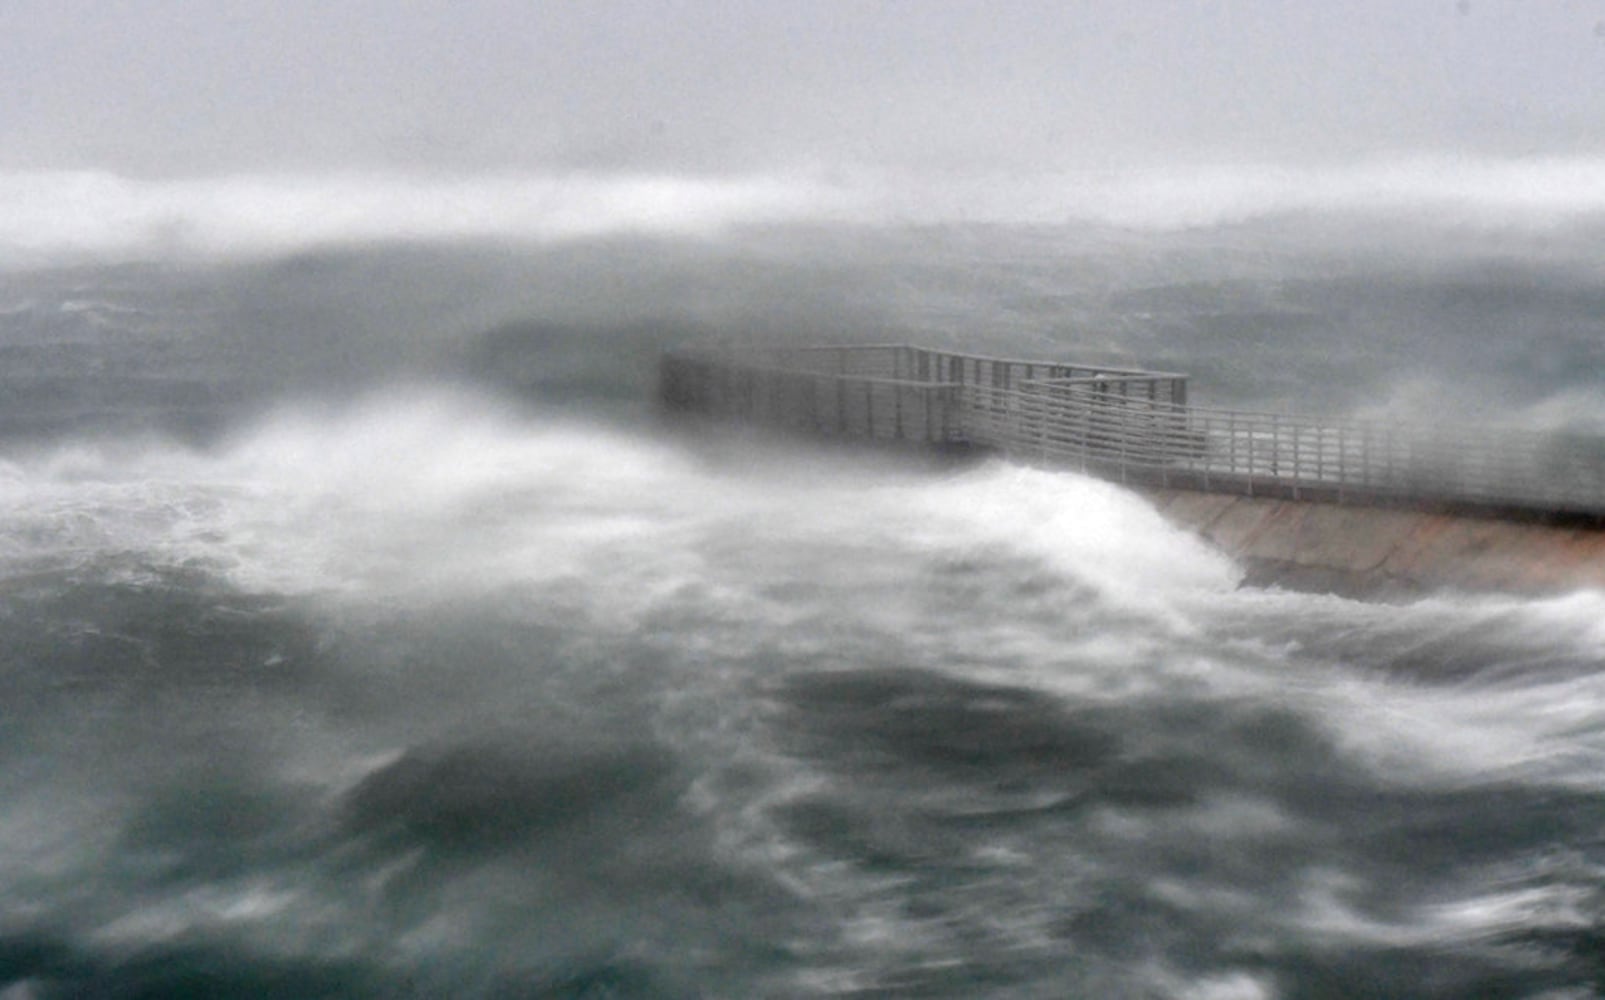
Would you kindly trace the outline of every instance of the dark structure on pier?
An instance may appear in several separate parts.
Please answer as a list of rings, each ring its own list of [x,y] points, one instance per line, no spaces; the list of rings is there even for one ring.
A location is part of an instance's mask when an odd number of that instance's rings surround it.
[[[1185,374],[973,356],[901,345],[785,348],[688,348],[664,355],[660,372],[661,401],[674,410],[839,438],[908,443],[912,446],[985,448],[1022,460],[1069,467],[1132,485],[1259,497],[1468,512],[1594,525],[1605,521],[1605,440],[1459,426],[1410,426],[1198,407],[1190,403]]]

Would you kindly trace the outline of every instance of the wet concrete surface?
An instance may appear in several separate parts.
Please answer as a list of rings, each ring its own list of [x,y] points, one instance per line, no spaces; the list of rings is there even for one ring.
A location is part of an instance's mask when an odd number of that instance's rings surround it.
[[[1246,565],[1249,583],[1368,596],[1385,596],[1439,589],[1549,593],[1605,587],[1605,530],[1596,525],[1548,524],[1470,515],[1216,494],[1177,489],[1154,488],[1142,490],[1172,522],[1195,531]]]

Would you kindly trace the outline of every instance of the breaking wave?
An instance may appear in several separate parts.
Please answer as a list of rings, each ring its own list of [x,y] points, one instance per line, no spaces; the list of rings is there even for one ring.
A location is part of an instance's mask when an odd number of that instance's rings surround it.
[[[1592,995],[1605,953],[1605,592],[1529,598],[1441,593],[1394,605],[1239,586],[1240,569],[1115,484],[999,462],[940,466],[729,433],[681,433],[614,402],[650,398],[628,363],[670,335],[650,325],[566,322],[638,285],[641,301],[718,299],[730,255],[710,254],[712,270],[644,268],[610,246],[600,254],[432,252],[329,253],[235,269],[110,267],[18,274],[5,291],[9,416],[41,425],[0,445],[0,843],[0,996],[1010,996],[1299,997],[1321,992],[1430,997]],[[955,239],[960,258],[925,275],[933,299],[1004,259],[1041,285],[1000,280],[952,323],[973,349],[1005,353],[1018,290],[1041,292],[1055,329],[1068,313],[1084,331],[1139,311],[1167,350],[1196,330],[1195,356],[1261,354],[1259,372],[1324,360],[1349,326],[1276,320],[1383,300],[1356,320],[1463,334],[1419,363],[1485,406],[1479,372],[1506,386],[1546,341],[1557,364],[1530,371],[1556,409],[1588,408],[1599,311],[1587,253],[1547,270],[1454,271],[1441,280],[1300,285],[1302,271],[1268,269],[1263,300],[1214,271],[1166,266],[1131,279],[1131,295],[1064,287],[1096,264],[1046,240],[1055,268],[1018,253],[1034,233]],[[429,236],[395,222],[376,193],[366,231],[336,217],[206,244],[204,219],[163,248],[247,252],[341,239]],[[727,211],[709,233],[772,210],[885,220],[896,207],[863,177]],[[754,282],[752,315],[773,316],[821,258]],[[208,434],[163,433],[148,411],[187,413],[211,400],[224,412]],[[1115,253],[1101,266],[1124,275],[1173,243],[1157,240]],[[199,220],[193,185],[166,187],[174,215]],[[897,283],[920,273],[897,258],[879,265]],[[813,323],[841,322],[834,287]],[[149,232],[106,254],[161,245]],[[1216,240],[1180,241],[1213,260]]]
[[[1262,164],[1077,171],[1023,169],[1012,174],[924,174],[855,167],[725,176],[557,173],[511,173],[448,176],[350,172],[325,175],[255,175],[145,180],[92,171],[0,174],[0,259],[14,266],[69,257],[115,259],[156,255],[272,254],[331,244],[478,239],[551,242],[625,234],[706,237],[743,226],[820,222],[878,224],[914,223],[1088,224],[1157,231],[1237,224],[1288,214],[1388,218],[1404,213],[1427,223],[1545,229],[1605,217],[1605,161],[1593,158],[1480,159],[1414,156],[1332,166]]]
[[[244,175],[197,179],[135,180],[99,171],[0,175],[0,253],[23,262],[66,254],[102,258],[151,255],[271,254],[324,245],[389,241],[446,241],[466,239],[507,239],[539,242],[624,234],[707,235],[734,224],[786,221],[818,213],[822,201],[816,187],[782,178],[759,177],[724,179],[658,176],[509,175],[438,177],[383,173],[343,173],[327,175]]]
[[[948,472],[732,439],[687,439],[535,417],[456,391],[412,388],[319,408],[284,408],[205,450],[157,442],[72,442],[0,463],[0,580],[15,605],[0,610],[11,648],[32,652],[6,675],[27,709],[0,752],[50,765],[0,806],[0,834],[28,848],[0,859],[1,986],[48,995],[85,995],[131,984],[163,993],[385,996],[416,989],[458,995],[839,995],[848,990],[970,996],[997,981],[1055,995],[1294,996],[1303,981],[1374,976],[1395,996],[1428,972],[1449,976],[1445,997],[1515,977],[1559,985],[1585,972],[1558,947],[1595,948],[1604,891],[1597,858],[1563,849],[1598,831],[1605,717],[1597,660],[1603,594],[1539,600],[1439,596],[1401,607],[1237,587],[1230,561],[1170,527],[1135,494],[1076,475],[988,463]],[[1560,942],[1537,958],[1510,955],[1528,940]]]

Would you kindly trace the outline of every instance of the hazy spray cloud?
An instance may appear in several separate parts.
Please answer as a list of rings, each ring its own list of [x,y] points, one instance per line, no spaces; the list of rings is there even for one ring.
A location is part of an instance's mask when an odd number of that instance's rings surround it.
[[[145,175],[358,167],[532,170],[573,169],[728,172],[878,164],[954,170],[1105,168],[1157,162],[1330,160],[1384,153],[1575,154],[1599,151],[1605,125],[1605,0],[1361,0],[1331,5],[1238,0],[1211,3],[969,2],[777,4],[759,1],[684,4],[617,0],[579,4],[425,0],[400,7],[375,0],[106,4],[72,0],[5,0],[0,6],[1,165],[15,169],[98,168]]]
[[[539,244],[619,235],[709,237],[740,227],[806,222],[919,225],[955,221],[991,224],[1077,224],[1163,232],[1291,217],[1371,221],[1408,219],[1426,228],[1481,233],[1556,232],[1577,226],[1590,230],[1605,221],[1605,161],[1583,157],[1480,160],[1418,157],[1376,159],[1333,168],[1248,165],[1100,170],[954,174],[902,168],[708,175],[587,172],[412,173],[355,171],[138,180],[103,172],[35,172],[0,175],[0,267],[73,259],[117,259],[132,256],[250,256],[374,241],[497,240]]]
[[[81,254],[265,252],[347,241],[481,237],[544,241],[618,233],[709,234],[733,225],[798,221],[1091,223],[1158,230],[1244,221],[1284,213],[1408,212],[1497,227],[1598,221],[1605,199],[1605,0],[1360,0],[1334,5],[1263,1],[1161,2],[678,3],[612,0],[580,4],[421,0],[401,8],[375,0],[104,4],[75,0],[0,0],[0,266]]]

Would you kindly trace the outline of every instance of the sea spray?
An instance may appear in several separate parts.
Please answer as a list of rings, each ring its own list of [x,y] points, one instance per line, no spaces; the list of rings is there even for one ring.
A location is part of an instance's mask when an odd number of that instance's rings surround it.
[[[975,350],[1004,355],[1025,341],[1066,356],[1161,346],[1259,398],[1338,370],[1354,380],[1300,401],[1373,396],[1400,360],[1365,331],[1407,329],[1421,372],[1462,396],[1485,384],[1537,402],[1557,387],[1507,354],[1507,327],[1531,331],[1583,373],[1598,341],[1585,255],[1558,237],[1543,255],[1478,271],[1475,246],[1443,249],[1402,277],[1389,238],[1329,276],[1334,244],[1318,243],[1313,260],[1230,250],[1241,231],[1109,236],[1081,228],[880,233],[830,227],[675,244],[345,249],[254,263],[160,264],[8,273],[0,502],[0,989],[35,995],[393,996],[408,995],[832,996],[847,993],[1294,998],[1327,988],[1404,996],[1584,994],[1600,976],[1601,595],[1585,592],[1541,600],[1442,593],[1386,605],[1239,585],[1241,571],[1126,490],[1063,470],[905,462],[772,438],[699,434],[659,424],[631,361],[641,346],[703,332],[800,338],[828,328],[870,338],[935,321]],[[164,419],[190,404],[168,370],[181,357],[218,405],[205,434]],[[487,339],[519,354],[518,380],[459,363]],[[1471,312],[1500,320],[1463,324],[1466,287],[1488,290]]]

